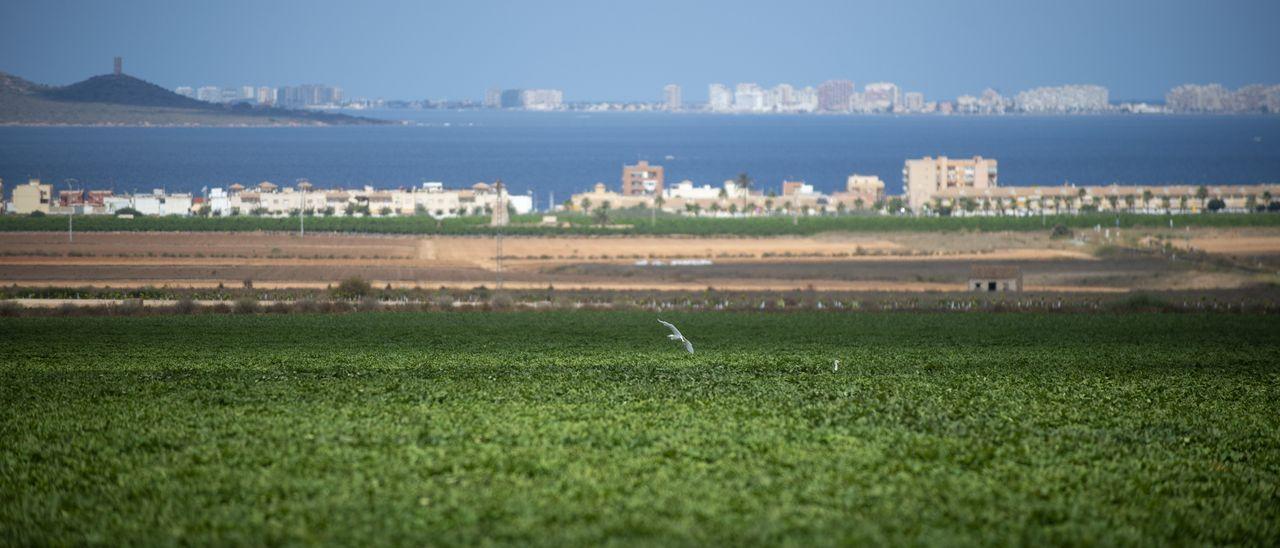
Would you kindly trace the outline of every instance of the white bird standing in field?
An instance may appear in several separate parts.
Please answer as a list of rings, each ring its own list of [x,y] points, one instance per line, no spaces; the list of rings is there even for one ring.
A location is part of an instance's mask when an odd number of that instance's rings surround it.
[[[833,363],[833,372],[838,372],[839,367],[840,363],[839,359],[835,359]]]
[[[694,348],[691,342],[683,336],[681,332],[671,323],[658,319],[659,323],[667,327],[672,333],[668,335],[668,338],[675,341],[682,342],[688,353],[693,354],[694,352]]]

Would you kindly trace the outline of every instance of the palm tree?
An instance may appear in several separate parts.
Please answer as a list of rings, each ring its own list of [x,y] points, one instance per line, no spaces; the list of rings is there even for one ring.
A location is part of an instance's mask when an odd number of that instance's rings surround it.
[[[1257,198],[1254,194],[1249,194],[1246,198],[1246,209],[1251,212],[1255,210],[1257,206]]]
[[[1197,188],[1195,197],[1200,200],[1202,209],[1206,206],[1206,204],[1209,193],[1205,186],[1202,185]]]
[[[580,208],[584,211],[589,211],[592,204],[589,198],[584,197],[580,202]]]
[[[1187,209],[1187,205],[1189,200],[1187,196],[1184,195],[1180,197],[1180,210],[1184,213]]]
[[[607,225],[610,221],[608,207],[602,207],[596,209],[593,215],[594,220],[603,227]]]
[[[1161,198],[1161,205],[1165,210],[1167,214],[1171,213],[1171,198],[1167,195],[1163,195]]]
[[[736,180],[739,190],[742,192],[743,196],[742,210],[745,214],[747,210],[747,200],[749,196],[749,190],[752,184],[752,179],[744,172],[739,174]]]
[[[1262,198],[1264,205],[1269,206],[1272,201],[1272,195],[1269,190],[1262,193]]]
[[[1150,207],[1149,204],[1153,197],[1153,193],[1148,189],[1144,191],[1142,197],[1144,206],[1144,210],[1145,209],[1149,210]]]
[[[863,199],[864,198],[858,197],[860,198],[856,198],[854,204],[856,209],[859,210],[863,209],[865,203]]]
[[[1136,197],[1132,194],[1127,194],[1124,199],[1127,207],[1130,212],[1133,212],[1135,205],[1136,201]]]
[[[1119,197],[1113,194],[1107,197],[1107,200],[1110,206],[1111,211],[1116,211],[1118,206]]]
[[[1084,200],[1088,194],[1085,188],[1080,188],[1078,191],[1078,201],[1076,207],[1076,212],[1079,213],[1084,205]]]

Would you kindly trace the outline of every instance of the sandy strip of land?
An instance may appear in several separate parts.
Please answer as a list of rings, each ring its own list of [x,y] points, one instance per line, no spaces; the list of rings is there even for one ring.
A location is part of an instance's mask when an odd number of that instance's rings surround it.
[[[805,282],[790,280],[709,280],[697,282],[603,281],[552,283],[517,281],[503,282],[503,288],[527,290],[544,289],[550,286],[560,290],[605,291],[701,291],[711,287],[718,290],[733,291],[791,291],[806,290],[862,292],[955,292],[963,289],[959,284],[927,282],[829,281]],[[431,288],[470,289],[482,285],[494,287],[493,280],[487,282],[443,280],[422,280],[415,282],[372,280],[371,284],[376,287],[411,288]],[[134,287],[140,285],[137,280],[94,280],[90,282],[66,281],[33,281],[20,284],[31,287]],[[1028,285],[1026,291],[1096,293],[1122,293],[1130,290],[1125,287],[1034,285]],[[191,288],[215,288],[224,283],[217,280],[148,280],[145,285],[156,287]],[[303,288],[322,289],[333,285],[323,282],[254,282],[254,288],[271,289]]]

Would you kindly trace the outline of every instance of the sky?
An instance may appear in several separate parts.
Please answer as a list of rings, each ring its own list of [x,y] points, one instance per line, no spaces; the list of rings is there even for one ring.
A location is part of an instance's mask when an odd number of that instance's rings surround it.
[[[347,97],[399,99],[481,99],[486,88],[560,88],[568,101],[658,101],[665,84],[681,84],[687,101],[705,101],[710,82],[815,85],[829,79],[896,82],[906,91],[923,91],[929,99],[947,99],[992,87],[1008,95],[1032,87],[1073,83],[1106,85],[1113,100],[1160,99],[1168,89],[1182,83],[1220,83],[1232,88],[1251,83],[1280,83],[1280,33],[1271,28],[1280,20],[1280,0],[970,0],[817,0],[469,1],[157,1],[1,0],[0,5],[0,70],[42,83],[65,84],[110,71],[113,55],[125,57],[125,72],[164,86],[271,86],[322,83],[343,87]]]

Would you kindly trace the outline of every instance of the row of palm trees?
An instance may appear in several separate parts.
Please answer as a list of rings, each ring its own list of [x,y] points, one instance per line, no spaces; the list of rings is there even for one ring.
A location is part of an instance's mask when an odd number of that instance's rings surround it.
[[[1010,198],[990,198],[978,199],[966,197],[959,199],[958,206],[969,214],[981,209],[985,213],[990,212],[994,205],[997,212],[1002,212],[1014,205],[1014,200]],[[1194,196],[1182,195],[1177,197],[1179,209],[1185,212],[1192,198],[1199,201],[1202,209],[1216,210],[1226,206],[1220,199],[1210,200],[1208,189],[1201,185],[1196,191]],[[1078,191],[1078,200],[1069,200],[1061,196],[1053,196],[1051,200],[1053,212],[1061,212],[1064,201],[1076,214],[1087,208],[1086,201],[1090,198],[1085,188]],[[1127,194],[1123,196],[1109,195],[1105,197],[1112,211],[1118,210],[1121,200],[1130,212],[1134,212],[1139,197],[1132,194]],[[1251,194],[1246,196],[1246,209],[1253,211],[1260,205],[1267,206],[1272,203],[1273,197],[1270,191],[1265,191],[1261,193],[1261,205],[1258,200],[1259,196]],[[1141,196],[1144,210],[1150,211],[1152,202],[1157,196],[1150,190],[1145,190]],[[1172,213],[1173,197],[1169,195],[1160,195],[1159,200],[1160,208]],[[945,209],[942,199],[934,199],[937,212]],[[1040,201],[1041,210],[1047,209],[1048,202],[1042,197]]]

